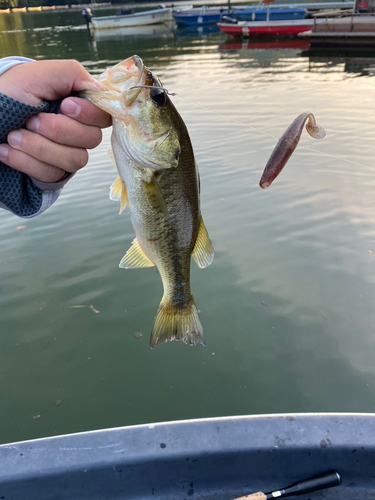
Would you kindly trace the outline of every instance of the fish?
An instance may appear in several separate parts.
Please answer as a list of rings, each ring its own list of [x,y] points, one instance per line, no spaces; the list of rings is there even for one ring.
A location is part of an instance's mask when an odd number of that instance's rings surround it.
[[[259,184],[262,189],[267,189],[280,173],[296,148],[300,139],[304,125],[307,119],[306,129],[310,136],[316,139],[321,139],[325,137],[326,133],[323,127],[317,125],[314,114],[310,112],[303,112],[289,126],[279,140],[272,153],[266,165]]]
[[[135,55],[107,69],[97,79],[104,85],[101,91],[85,90],[81,95],[112,116],[111,151],[109,155],[116,167],[119,175],[110,188],[110,199],[120,201],[120,214],[128,205],[133,228],[136,236],[120,263],[120,268],[130,269],[156,266],[161,277],[164,291],[153,325],[150,338],[150,347],[153,348],[168,341],[179,340],[189,345],[206,344],[196,305],[190,289],[190,274],[191,256],[201,269],[213,263],[214,251],[200,211],[200,179],[191,141],[185,124],[161,82],[144,64],[139,56]]]

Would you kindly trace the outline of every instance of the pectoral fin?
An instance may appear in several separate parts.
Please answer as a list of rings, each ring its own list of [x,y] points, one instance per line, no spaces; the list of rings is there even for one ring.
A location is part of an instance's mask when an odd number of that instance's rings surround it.
[[[208,266],[212,263],[214,256],[214,251],[205,226],[202,217],[201,217],[199,229],[197,238],[192,254],[192,256],[199,268],[204,268]]]
[[[155,264],[152,263],[145,254],[142,249],[136,237],[132,243],[132,245],[127,252],[120,262],[119,267],[127,269],[136,268],[140,268],[153,267]]]
[[[113,164],[113,165],[117,167],[113,151],[110,148],[107,152],[108,156]]]
[[[119,176],[113,183],[111,186],[110,190],[110,194],[109,196],[111,200],[116,201],[121,201],[120,209],[119,214],[121,214],[125,208],[128,203],[127,197],[127,193],[125,184]]]
[[[147,195],[147,198],[150,204],[155,211],[162,212],[164,215],[167,211],[166,203],[159,184],[158,180],[161,176],[158,172],[154,173],[151,169],[148,169],[148,174],[146,178],[142,180],[145,191]]]

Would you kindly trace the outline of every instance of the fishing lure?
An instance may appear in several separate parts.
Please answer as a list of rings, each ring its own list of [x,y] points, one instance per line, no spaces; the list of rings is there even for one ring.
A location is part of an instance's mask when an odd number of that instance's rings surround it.
[[[315,118],[313,114],[304,112],[298,116],[287,129],[279,140],[268,161],[265,168],[259,184],[262,189],[267,189],[280,173],[296,148],[300,139],[304,125],[307,119],[306,129],[310,136],[316,139],[320,139],[324,138],[326,134],[324,129],[320,126],[316,124]]]

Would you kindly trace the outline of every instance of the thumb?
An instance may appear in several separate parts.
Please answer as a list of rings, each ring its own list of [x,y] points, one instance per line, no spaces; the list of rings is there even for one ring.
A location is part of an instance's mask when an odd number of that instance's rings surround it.
[[[80,91],[85,89],[98,90],[102,90],[102,85],[91,76],[80,63],[75,60],[47,60],[24,63],[14,66],[0,76],[0,92],[28,104],[35,105],[39,104],[44,100],[55,100],[67,96],[74,91]]]

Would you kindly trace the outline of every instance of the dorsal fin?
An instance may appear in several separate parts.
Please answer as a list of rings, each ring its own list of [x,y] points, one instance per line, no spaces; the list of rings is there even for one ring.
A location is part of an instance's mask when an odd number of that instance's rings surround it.
[[[142,249],[136,237],[133,241],[131,246],[124,256],[120,262],[119,267],[127,269],[136,268],[140,268],[153,267],[155,264],[152,263],[145,254]]]
[[[199,268],[204,268],[208,266],[212,263],[214,256],[214,251],[205,226],[202,217],[201,217],[199,229],[197,238],[192,254],[192,256]]]

